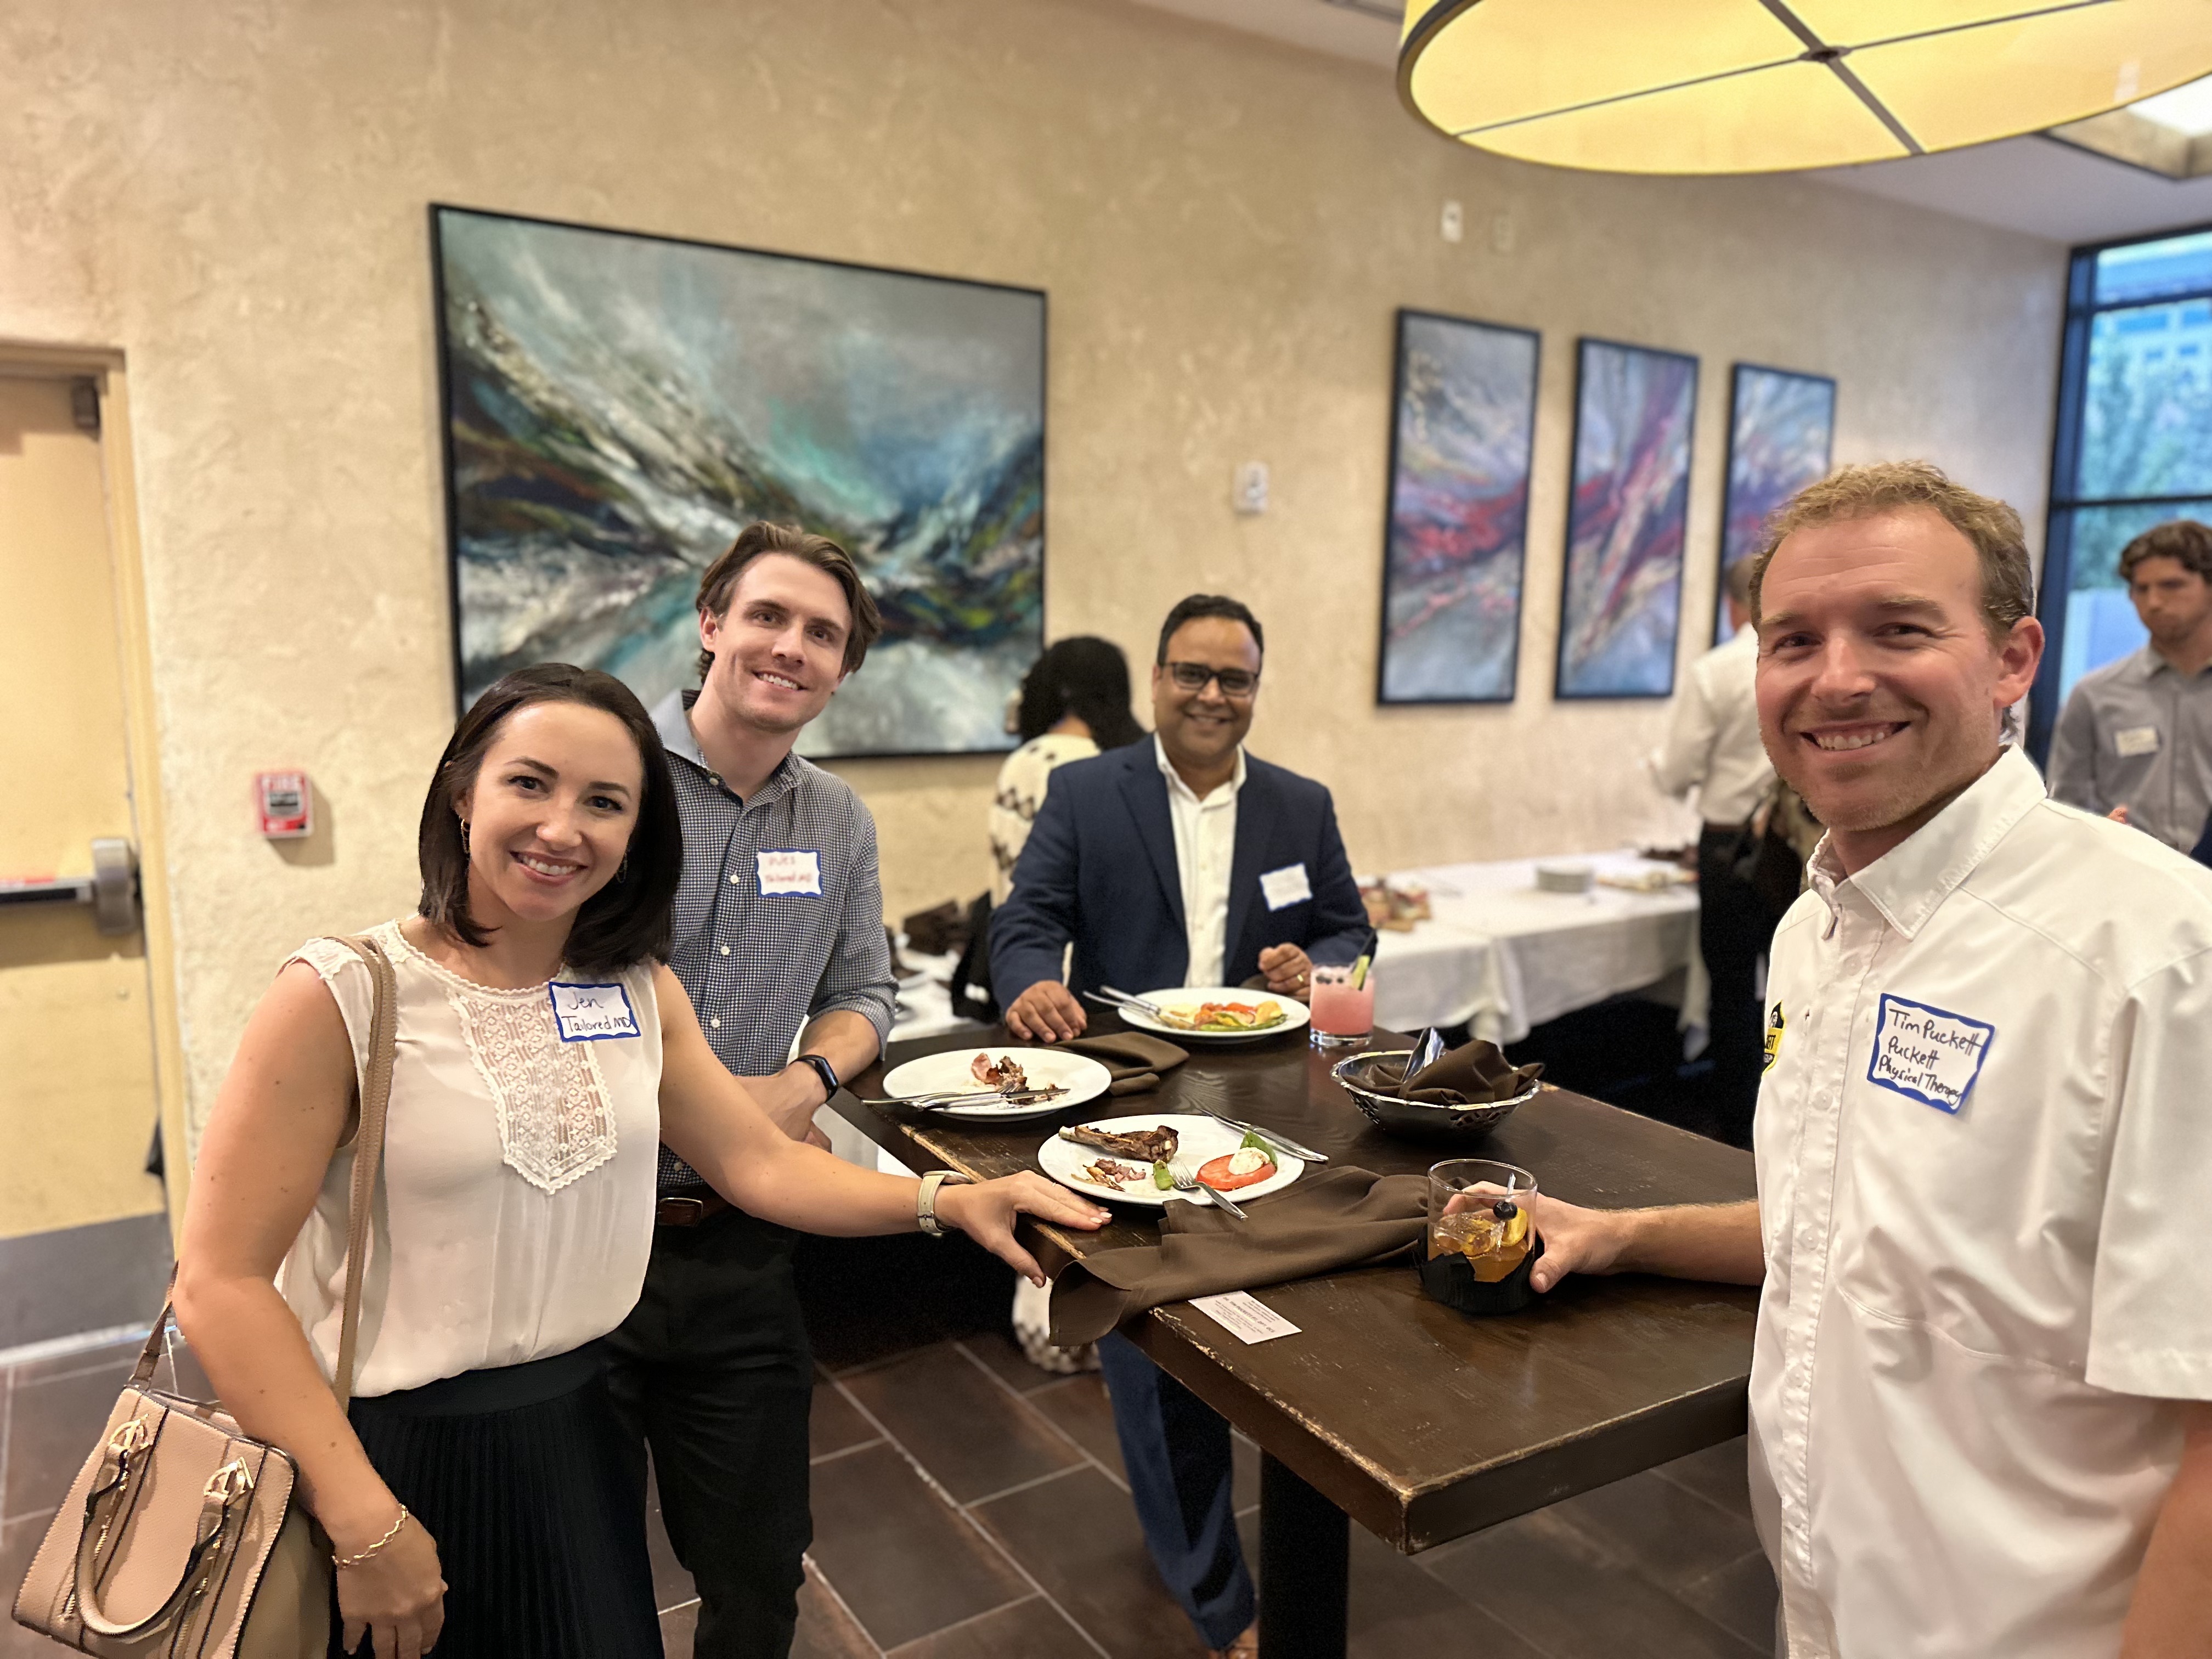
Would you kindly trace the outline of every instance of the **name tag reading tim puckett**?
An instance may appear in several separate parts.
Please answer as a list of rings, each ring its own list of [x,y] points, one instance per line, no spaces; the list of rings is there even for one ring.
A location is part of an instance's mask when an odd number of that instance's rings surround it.
[[[1878,1022],[1868,1075],[1869,1081],[1948,1113],[1958,1113],[1973,1088],[1996,1033],[1991,1024],[1885,993],[1880,1001]]]
[[[578,983],[555,981],[548,988],[561,1041],[571,1042],[635,1037],[641,1035],[624,986],[618,983]]]

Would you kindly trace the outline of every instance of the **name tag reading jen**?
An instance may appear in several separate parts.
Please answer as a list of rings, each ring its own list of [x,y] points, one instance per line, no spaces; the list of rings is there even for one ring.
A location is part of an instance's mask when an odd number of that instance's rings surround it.
[[[597,1041],[641,1036],[627,991],[620,983],[580,983],[556,981],[550,982],[549,989],[559,1036],[565,1042]]]
[[[2120,757],[2139,757],[2157,753],[2160,745],[2160,732],[2154,726],[2116,730],[2113,736],[2116,751]]]
[[[1996,1032],[1993,1025],[1885,993],[1880,1001],[1877,1028],[1868,1075],[1869,1081],[1949,1114],[1958,1113],[1975,1085]]]
[[[1279,910],[1290,905],[1308,901],[1312,897],[1306,866],[1301,862],[1261,874],[1260,878],[1265,898],[1270,911]]]
[[[821,896],[823,892],[819,852],[812,849],[760,850],[756,854],[759,892],[763,896]]]

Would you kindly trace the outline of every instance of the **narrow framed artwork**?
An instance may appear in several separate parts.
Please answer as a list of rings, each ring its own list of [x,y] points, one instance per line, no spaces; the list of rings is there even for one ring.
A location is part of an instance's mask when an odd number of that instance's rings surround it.
[[[502,672],[538,660],[563,660],[614,672],[656,711],[697,681],[695,596],[700,574],[750,520],[772,519],[827,535],[850,551],[882,613],[885,634],[796,745],[808,757],[978,753],[1007,750],[1003,709],[1043,643],[1045,295],[1042,291],[434,205],[431,210],[458,695],[463,708]]]
[[[1717,571],[1723,580],[1729,568],[1757,551],[1761,527],[1769,515],[1799,490],[1825,476],[1831,468],[1837,387],[1832,378],[1738,362],[1732,371],[1728,465]],[[1716,583],[1714,641],[1717,645],[1729,636],[1724,580]]]
[[[1540,340],[1532,331],[1403,309],[1397,313],[1394,407],[1377,690],[1381,704],[1510,702],[1515,694]]]
[[[1665,697],[1673,692],[1698,364],[1694,356],[1586,337],[1579,341],[1572,477],[1556,674],[1556,695],[1562,699]]]

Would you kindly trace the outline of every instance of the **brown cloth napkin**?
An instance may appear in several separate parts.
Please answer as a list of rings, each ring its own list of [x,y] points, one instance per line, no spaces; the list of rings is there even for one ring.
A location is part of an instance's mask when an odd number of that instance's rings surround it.
[[[1138,1033],[1119,1033],[1072,1039],[1048,1046],[1086,1055],[1104,1065],[1112,1075],[1108,1094],[1119,1097],[1158,1088],[1162,1074],[1185,1062],[1188,1051],[1158,1038]]]
[[[1352,1071],[1352,1080],[1376,1093],[1395,1093],[1401,1098],[1423,1104],[1446,1106],[1490,1103],[1513,1099],[1536,1082],[1545,1069],[1540,1062],[1516,1067],[1509,1063],[1497,1046],[1486,1041],[1476,1041],[1442,1055],[1409,1080],[1403,1075],[1404,1060],[1380,1058]]]
[[[1067,1347],[1096,1340],[1125,1321],[1158,1305],[1199,1296],[1265,1286],[1374,1262],[1401,1252],[1420,1238],[1425,1224],[1427,1177],[1415,1175],[1382,1176],[1352,1165],[1309,1171],[1288,1189],[1254,1206],[1242,1223],[1200,1201],[1170,1203],[1162,1216],[1160,1244],[1106,1250],[1063,1269],[1054,1285],[1050,1304],[1052,1342]]]

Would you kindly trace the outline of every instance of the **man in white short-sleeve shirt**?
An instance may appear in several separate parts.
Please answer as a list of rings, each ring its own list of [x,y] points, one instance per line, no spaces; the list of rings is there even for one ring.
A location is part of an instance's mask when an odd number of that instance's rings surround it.
[[[1765,1073],[1754,1132],[1759,1200],[1747,1205],[1604,1212],[1540,1200],[1540,1290],[1572,1272],[1640,1270],[1764,1283],[1751,1376],[1751,1485],[1792,1659],[2093,1659],[2212,1653],[2212,875],[2151,839],[2048,800],[2033,765],[2000,744],[2002,714],[2030,688],[2043,647],[2018,515],[1917,462],[1847,469],[1800,495],[1771,528],[1754,590],[1762,734],[1779,771],[1829,827],[1802,896],[1776,933],[1768,996]]]

